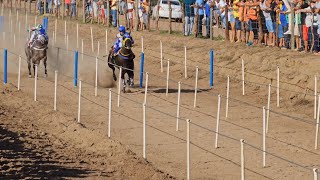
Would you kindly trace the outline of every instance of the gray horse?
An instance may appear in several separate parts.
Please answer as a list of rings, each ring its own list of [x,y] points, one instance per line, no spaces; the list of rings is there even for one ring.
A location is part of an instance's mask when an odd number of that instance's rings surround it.
[[[45,67],[45,75],[47,78],[47,45],[48,43],[45,37],[43,36],[39,36],[32,44],[29,48],[28,43],[27,43],[25,47],[25,51],[27,58],[28,67],[29,73],[29,78],[33,77],[32,76],[31,71],[31,63],[33,64],[34,76],[35,74],[35,65],[39,66],[39,65],[42,59],[43,62]]]

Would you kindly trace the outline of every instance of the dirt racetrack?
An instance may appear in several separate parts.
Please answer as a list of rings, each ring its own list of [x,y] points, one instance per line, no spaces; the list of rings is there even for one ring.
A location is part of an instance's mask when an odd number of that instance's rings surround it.
[[[53,44],[52,32],[55,20],[50,18],[49,29],[50,42],[49,53],[49,78],[43,78],[43,66],[39,69],[38,92],[38,102],[33,102],[34,78],[28,79],[26,64],[23,59],[21,86],[21,91],[16,91],[18,55],[23,54],[24,32],[18,37],[16,27],[11,33],[7,26],[5,39],[1,39],[0,48],[7,48],[9,52],[8,85],[0,87],[4,90],[0,100],[1,107],[9,116],[0,116],[3,120],[1,135],[8,138],[15,151],[19,151],[20,146],[27,146],[19,139],[23,133],[33,141],[32,152],[38,153],[40,157],[60,162],[63,169],[67,169],[65,174],[53,174],[59,177],[78,177],[72,174],[85,174],[79,177],[110,176],[119,179],[164,179],[174,177],[178,179],[186,179],[186,123],[182,119],[179,123],[179,132],[175,131],[176,121],[177,81],[182,81],[181,110],[180,114],[183,119],[191,119],[191,179],[240,179],[240,139],[246,140],[245,151],[246,179],[311,179],[313,175],[312,169],[320,166],[319,150],[314,150],[315,122],[314,117],[314,77],[318,72],[319,56],[264,47],[246,47],[242,44],[232,44],[221,41],[212,41],[145,32],[134,32],[136,60],[135,87],[131,89],[131,93],[122,94],[120,108],[117,107],[117,96],[113,92],[111,138],[107,140],[108,100],[108,87],[116,86],[111,77],[111,73],[102,57],[105,53],[105,29],[92,25],[94,33],[94,52],[91,51],[90,24],[80,24],[79,38],[84,40],[85,53],[91,56],[79,54],[80,77],[83,81],[81,112],[81,124],[77,124],[78,88],[73,86],[73,51],[77,49],[76,42],[76,22],[68,21],[69,53],[64,41],[64,21],[58,20],[57,42]],[[147,163],[142,158],[142,107],[144,90],[138,87],[140,51],[142,34],[144,38],[145,71],[149,73],[149,87],[147,105]],[[266,142],[267,160],[266,167],[262,168],[262,107],[267,105],[268,83],[272,83],[270,122]],[[163,73],[160,72],[160,39],[163,43],[164,59],[170,59],[170,89],[167,97],[165,93],[166,60]],[[223,95],[221,100],[219,148],[215,149],[215,138],[217,107],[217,97],[219,93]],[[100,41],[99,80],[98,97],[94,96],[95,57],[97,53],[97,41]],[[209,88],[209,49],[214,49],[215,55],[214,88]],[[58,112],[53,112],[54,70],[59,70],[58,103]],[[199,92],[197,96],[197,107],[193,108],[195,69],[195,65],[199,65]],[[226,76],[230,76],[229,118],[225,117]],[[276,107],[276,66],[280,66],[280,107]],[[9,176],[12,168],[15,172],[25,173],[13,162],[1,160],[10,170],[2,169],[1,173]],[[241,76],[241,59],[245,60],[245,95],[242,97]],[[187,46],[188,79],[184,79],[184,46]],[[116,33],[115,29],[108,29],[108,47],[110,47]],[[55,170],[60,168],[49,163],[49,169]],[[13,33],[17,37],[16,48],[13,44]],[[34,23],[34,16],[29,16],[28,22]],[[48,147],[39,138],[44,138],[48,143]],[[25,17],[20,17],[23,27]],[[19,163],[23,162],[25,156],[21,156]],[[46,154],[51,148],[55,153]],[[56,47],[60,47],[58,56]],[[34,157],[31,152],[27,157]],[[2,59],[0,65],[3,73]],[[116,87],[111,90],[117,92]],[[22,167],[28,166],[22,163]]]

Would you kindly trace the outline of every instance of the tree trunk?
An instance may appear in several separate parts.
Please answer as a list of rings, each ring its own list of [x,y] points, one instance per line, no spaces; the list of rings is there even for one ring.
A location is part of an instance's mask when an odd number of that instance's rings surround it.
[[[279,37],[278,38],[279,34],[279,22],[278,24],[279,20],[279,12],[276,12],[276,31],[275,42],[275,46],[278,47],[279,43],[278,45],[278,41]]]
[[[259,44],[261,44],[264,36],[262,25],[262,22],[260,14],[260,8],[258,7],[257,11],[257,15],[259,27]]]
[[[44,1],[44,15],[48,14],[47,13],[47,7],[46,9],[47,5],[47,1],[45,0]]]
[[[294,50],[295,46],[295,42],[294,29],[294,25],[295,27],[294,22],[294,10],[292,10],[290,14],[291,18],[291,26],[290,30],[291,34],[291,49]]]
[[[160,0],[158,0],[157,3],[157,11],[156,24],[156,30],[159,31],[159,12]]]
[[[85,0],[82,0],[82,6],[83,6],[82,11],[83,15],[82,13],[83,24],[84,23],[86,22],[86,13],[85,4]]]
[[[169,34],[173,33],[172,32],[172,21],[171,17],[172,19],[172,14],[171,1],[170,0],[168,1],[169,11]]]
[[[225,23],[226,21],[225,27],[226,25],[225,30],[225,41],[228,41],[229,39],[229,29],[228,14],[228,6],[225,6]]]
[[[199,28],[198,30],[199,26],[198,23],[199,25],[199,11],[198,4],[196,4],[197,9],[195,17],[195,23],[196,29],[195,27],[195,32],[194,36],[197,37],[198,37]]]
[[[213,19],[213,8],[210,7],[210,29],[209,27],[210,31],[210,40],[213,40],[213,21],[212,23]]]
[[[110,6],[110,2],[111,1],[107,0],[107,25],[109,28],[111,24],[110,17],[110,9],[111,11]]]
[[[136,25],[136,31],[140,30],[139,29],[140,22],[139,17],[139,0],[136,0],[136,22],[137,20]]]

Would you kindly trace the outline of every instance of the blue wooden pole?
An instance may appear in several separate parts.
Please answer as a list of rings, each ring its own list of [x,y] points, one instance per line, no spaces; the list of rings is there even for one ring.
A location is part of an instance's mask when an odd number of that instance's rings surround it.
[[[214,53],[212,49],[210,51],[210,87],[212,88],[213,87],[214,75]]]
[[[3,25],[4,27],[4,17],[2,16],[0,16],[0,32],[1,32],[5,31],[2,29],[4,29]]]
[[[7,49],[4,49],[4,84],[7,84]]]
[[[78,51],[76,51],[74,57],[74,86],[76,87],[77,86],[78,78]]]
[[[140,87],[141,89],[143,85],[143,81],[144,67],[144,54],[142,51],[141,55],[140,68]]]

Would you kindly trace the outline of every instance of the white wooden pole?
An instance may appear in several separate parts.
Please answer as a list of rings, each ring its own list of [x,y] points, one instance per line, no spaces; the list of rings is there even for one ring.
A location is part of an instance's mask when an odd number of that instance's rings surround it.
[[[29,28],[28,27],[28,13],[26,13],[25,24],[25,29]]]
[[[263,108],[263,167],[266,167],[266,119],[265,115],[266,113],[264,105]]]
[[[245,89],[244,85],[245,87],[245,83],[244,76],[245,78],[244,71],[245,67],[244,66],[244,61],[242,58],[242,94],[245,95]]]
[[[267,109],[266,124],[266,133],[268,133],[269,123],[270,109],[271,94],[271,84],[269,84],[268,87],[268,98]]]
[[[181,83],[179,80],[178,85],[178,93],[177,108],[177,112],[176,127],[176,131],[180,130],[179,129],[179,125],[180,111],[180,104],[181,90]]]
[[[66,36],[66,42],[67,54],[69,54],[69,42],[68,33]]]
[[[196,108],[197,100],[197,96],[198,82],[198,77],[199,69],[197,65],[196,68],[196,75],[195,84],[195,88],[194,103],[194,108]]]
[[[142,47],[141,52],[144,52],[144,45],[143,36],[141,36],[141,49]]]
[[[77,22],[76,32],[77,31],[76,33],[78,34],[76,34],[77,38],[76,36],[77,40],[77,49],[79,49],[79,25]]]
[[[316,128],[315,143],[315,149],[319,148],[318,147],[318,140],[319,126],[319,122],[320,116],[319,118],[320,114],[320,94],[318,97],[318,108],[317,115]]]
[[[94,46],[93,43],[94,45],[93,38],[93,31],[92,27],[90,27],[91,35],[91,40],[92,48],[92,52],[94,52]]]
[[[98,41],[97,50],[97,56],[101,55],[100,54],[100,41]]]
[[[184,50],[185,55],[184,62],[184,69],[185,79],[187,79],[187,48],[185,45]]]
[[[56,44],[57,41],[57,19],[55,19],[55,33],[54,40]]]
[[[82,82],[80,79],[79,84],[79,89],[78,104],[78,123],[80,123],[81,111],[81,101],[82,87]]]
[[[245,180],[245,162],[244,147],[244,142],[246,142],[242,139],[240,140],[241,146],[241,180]]]
[[[317,168],[313,168],[314,180],[318,180],[318,169]]]
[[[112,110],[112,92],[110,88],[109,90],[109,107],[108,122],[108,138],[112,137],[111,136],[111,124]]]
[[[19,20],[19,11],[16,11],[16,22],[20,21]]]
[[[315,74],[315,80],[314,84],[315,82],[314,95],[315,96],[314,103],[314,119],[318,118],[317,117],[317,77]]]
[[[55,31],[53,31],[52,44],[55,45],[55,40],[54,39],[55,35]]]
[[[145,83],[145,87],[144,100],[144,104],[147,104],[147,99],[148,85],[148,72],[146,72]]]
[[[216,130],[215,144],[215,148],[218,148],[218,142],[219,128],[220,114],[221,95],[219,93],[218,98],[218,106],[217,115]]]
[[[57,80],[58,76],[58,72],[56,69],[55,74],[55,81],[54,85],[55,83],[54,92],[54,111],[58,110],[57,109],[57,82],[58,78]]]
[[[229,99],[230,87],[230,78],[228,75],[227,80],[227,92],[226,97],[227,95],[226,100],[226,119],[228,116],[229,103]]]
[[[16,37],[14,32],[13,37],[13,39],[14,49],[16,45]]]
[[[279,93],[280,89],[279,88],[280,82],[279,78],[280,80],[280,70],[278,65],[277,68],[277,107],[281,106],[280,105],[280,97]]]
[[[65,45],[67,42],[66,43],[67,40],[67,24],[65,20]]]
[[[35,68],[35,75],[34,90],[34,101],[37,101],[37,85],[38,71],[38,66],[36,63]]]
[[[106,30],[105,38],[106,44],[105,42],[106,50],[106,56],[108,53],[108,30]]]
[[[121,76],[122,72],[122,68],[120,66],[118,81],[119,79],[118,86],[118,102],[117,106],[120,107],[120,100],[121,86],[121,80],[122,82]]]
[[[187,180],[190,180],[190,121],[189,119],[185,120],[187,121]]]
[[[168,59],[167,64],[167,76],[166,89],[166,96],[168,96],[169,86],[169,81],[170,67],[170,62]]]
[[[19,59],[18,70],[18,88],[17,86],[19,92],[20,89],[20,85],[21,73],[21,55],[19,55]]]
[[[83,56],[84,53],[84,40],[82,38],[81,43],[81,53],[82,51],[81,57],[82,55],[82,61],[83,59],[84,54]]]
[[[96,67],[95,74],[95,95],[97,98],[98,84],[98,62],[99,64],[98,59],[96,56],[96,65],[95,69]]]
[[[19,20],[18,27],[18,40],[22,39],[20,38],[21,34],[21,22]]]
[[[144,102],[143,107],[143,158],[146,159],[146,105]]]
[[[13,35],[13,21],[11,20],[10,26],[11,32],[10,30],[11,34],[11,39]]]
[[[162,42],[160,39],[160,60],[161,70],[161,74],[163,71],[163,49]]]

